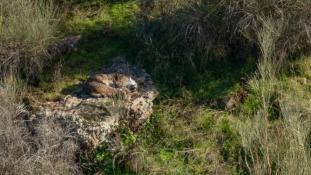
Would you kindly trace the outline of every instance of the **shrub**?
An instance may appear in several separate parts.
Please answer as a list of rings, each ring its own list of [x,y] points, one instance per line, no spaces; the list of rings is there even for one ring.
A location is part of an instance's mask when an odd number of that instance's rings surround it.
[[[11,70],[18,71],[27,74],[33,74],[42,67],[43,59],[49,56],[48,48],[53,40],[54,34],[55,34],[57,21],[55,20],[56,14],[55,8],[50,0],[43,1],[35,0],[1,0],[0,5],[0,73],[3,74]]]

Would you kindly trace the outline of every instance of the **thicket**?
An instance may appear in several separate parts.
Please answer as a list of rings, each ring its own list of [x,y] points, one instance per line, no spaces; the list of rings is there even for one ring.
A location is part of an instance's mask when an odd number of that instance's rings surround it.
[[[156,68],[157,74],[169,69],[176,75],[182,72],[179,66],[190,67],[203,72],[210,60],[256,57],[259,69],[247,86],[250,97],[246,99],[257,103],[253,110],[247,111],[234,111],[238,121],[237,129],[238,136],[231,130],[234,126],[225,122],[216,137],[207,135],[215,132],[213,125],[214,118],[203,111],[197,110],[200,115],[194,112],[195,108],[188,104],[193,100],[177,102],[171,99],[173,104],[167,107],[159,105],[157,111],[161,121],[158,126],[153,123],[146,123],[147,130],[143,134],[145,145],[135,145],[136,134],[124,139],[130,148],[121,150],[114,156],[104,151],[112,161],[109,172],[115,172],[119,154],[122,158],[120,164],[131,167],[136,173],[157,172],[173,173],[177,169],[183,174],[188,168],[175,166],[188,163],[190,172],[225,174],[226,159],[226,148],[235,154],[230,160],[235,165],[240,167],[239,171],[251,174],[310,174],[311,155],[310,150],[310,95],[293,84],[289,85],[279,80],[278,74],[287,60],[292,57],[297,58],[309,52],[311,48],[311,1],[304,0],[172,0],[141,0],[137,32],[139,38],[144,43],[144,48],[138,48],[145,64]],[[56,12],[52,1],[26,0],[0,0],[0,75],[10,75],[2,78],[0,85],[0,174],[80,174],[75,155],[78,148],[71,133],[61,128],[52,120],[44,119],[34,128],[37,133],[30,133],[22,118],[25,111],[20,99],[22,90],[11,75],[17,72],[31,76],[42,68],[42,62],[51,55],[50,47],[54,40],[56,29]],[[211,138],[213,143],[222,140],[231,143],[218,143],[223,150],[211,151],[212,155],[206,157],[205,154]],[[144,154],[148,159],[147,163],[136,156],[128,157],[125,161],[122,156],[139,154],[138,146],[150,149],[151,154]],[[305,74],[310,74],[310,62],[300,65],[299,69]],[[153,153],[159,151],[160,160],[168,161],[158,165]],[[197,144],[205,153],[187,148]],[[98,166],[107,169],[107,165],[99,161]],[[208,127],[206,132],[196,132],[204,127]],[[149,134],[160,133],[150,138]],[[186,103],[179,108],[178,103]],[[173,76],[175,82],[179,76]],[[169,162],[166,168],[161,167]],[[65,1],[78,3],[81,1]],[[172,150],[164,150],[167,146]],[[154,145],[149,143],[159,143]]]

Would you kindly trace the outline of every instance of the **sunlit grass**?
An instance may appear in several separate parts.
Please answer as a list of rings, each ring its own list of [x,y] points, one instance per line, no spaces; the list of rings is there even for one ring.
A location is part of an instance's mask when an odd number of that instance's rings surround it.
[[[39,88],[34,89],[39,95],[44,97],[41,99],[50,100],[57,99],[64,95],[64,93],[74,85],[86,79],[88,75],[100,70],[102,66],[116,56],[129,54],[131,46],[131,41],[133,26],[135,22],[135,14],[137,9],[136,4],[132,1],[121,3],[105,3],[95,7],[100,9],[94,11],[92,4],[86,4],[83,6],[74,6],[73,15],[66,18],[62,25],[62,29],[66,35],[81,34],[81,39],[75,51],[61,58],[57,66],[61,65],[61,69],[58,77],[54,77],[53,67],[50,71],[45,72],[40,83]],[[88,13],[94,13],[91,15]]]

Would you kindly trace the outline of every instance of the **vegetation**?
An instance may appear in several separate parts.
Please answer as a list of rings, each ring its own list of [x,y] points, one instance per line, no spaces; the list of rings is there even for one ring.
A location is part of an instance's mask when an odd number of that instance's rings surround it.
[[[9,76],[1,83],[0,106],[0,115],[1,119],[0,128],[0,174],[71,174],[75,174],[80,172],[79,168],[75,163],[75,153],[77,152],[78,146],[72,134],[68,131],[63,130],[53,119],[43,119],[39,122],[40,124],[34,126],[32,134],[25,126],[30,119],[25,118],[27,113],[26,107],[21,102],[21,97],[24,91],[20,81],[17,81],[14,77]]]
[[[295,174],[306,175],[311,174],[311,76],[310,44],[311,40],[311,2],[307,0],[223,0],[219,1],[209,0],[192,1],[180,0],[143,0],[139,1],[95,0],[81,1],[77,0],[47,1],[13,0],[15,1],[1,0],[0,5],[0,62],[2,81],[0,92],[0,144],[0,174],[84,174],[258,174]],[[73,90],[73,85],[82,80],[118,55],[125,55],[134,63],[143,66],[152,76],[160,92],[160,96],[155,101],[154,112],[151,117],[137,132],[125,126],[120,126],[111,138],[119,144],[104,143],[97,149],[85,152],[76,158],[77,145],[68,132],[58,127],[54,121],[44,120],[37,135],[31,135],[23,126],[23,114],[28,108],[22,104],[22,97],[30,98],[30,103],[60,98]],[[54,39],[79,34],[81,38],[77,47],[73,52],[54,58],[46,65],[41,64],[48,56],[54,56],[52,47]],[[25,75],[36,75],[36,82],[21,83],[15,79],[28,80]],[[233,107],[226,106],[226,99],[235,99]],[[14,77],[10,73],[19,71],[22,77]],[[36,73],[44,66],[46,71],[41,74]]]
[[[153,53],[155,58],[151,57],[151,60],[164,59],[183,64],[190,65],[203,69],[209,59],[217,59],[226,58],[231,59],[237,55],[247,58],[250,53],[255,58],[254,52],[258,52],[257,42],[258,43],[257,33],[261,28],[266,26],[267,18],[269,18],[280,27],[279,36],[270,36],[276,37],[274,53],[280,63],[291,54],[302,54],[308,51],[310,36],[310,22],[308,19],[310,15],[308,8],[311,3],[307,0],[291,0],[285,2],[281,0],[270,1],[252,0],[243,0],[239,1],[233,0],[212,1],[208,0],[192,1],[175,0],[168,3],[160,0],[146,6],[142,6],[144,14],[142,25],[139,29],[142,38]],[[164,63],[160,61],[158,64]]]
[[[56,10],[52,1],[12,0],[2,0],[0,4],[0,72],[2,75],[11,71],[25,73],[28,77],[33,75],[42,68],[43,58],[47,57],[51,54],[49,50],[55,35],[57,22],[56,17]]]

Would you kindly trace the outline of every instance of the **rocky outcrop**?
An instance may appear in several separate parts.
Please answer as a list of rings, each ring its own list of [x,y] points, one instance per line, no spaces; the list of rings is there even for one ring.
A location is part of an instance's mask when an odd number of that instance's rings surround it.
[[[231,110],[235,108],[247,98],[248,94],[248,92],[244,90],[240,90],[234,94],[230,96],[226,96],[215,100],[213,101],[209,104],[211,107],[218,108],[224,110]]]
[[[64,55],[76,50],[78,48],[76,48],[79,42],[80,42],[81,37],[82,36],[79,35],[75,36],[67,37],[58,41],[51,46],[50,45],[49,51],[52,53],[50,54],[60,55]]]
[[[94,97],[87,91],[88,87],[88,81],[79,84],[76,91],[57,102],[47,102],[39,106],[39,111],[32,118],[52,117],[59,120],[65,126],[70,126],[74,132],[78,135],[82,142],[86,143],[89,147],[95,147],[107,139],[108,134],[110,133],[122,122],[126,124],[135,131],[152,113],[153,101],[156,97],[158,93],[155,88],[150,76],[142,69],[140,67],[129,64],[123,57],[118,57],[113,60],[111,65],[105,65],[99,74],[121,74],[134,80],[137,84],[136,95],[135,97],[127,98],[127,92],[122,95],[108,96]],[[111,88],[119,88],[117,87],[111,86]]]

